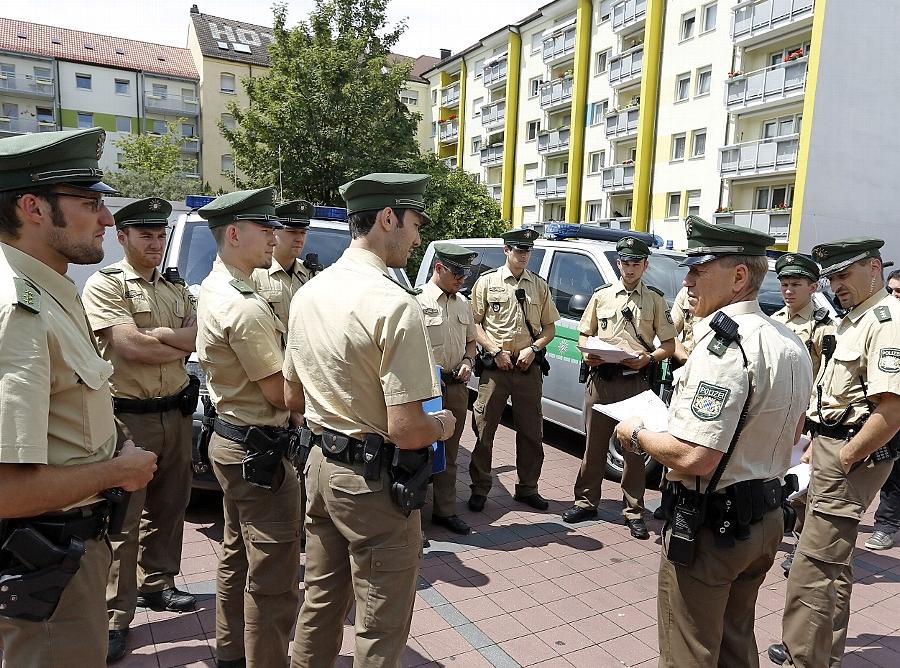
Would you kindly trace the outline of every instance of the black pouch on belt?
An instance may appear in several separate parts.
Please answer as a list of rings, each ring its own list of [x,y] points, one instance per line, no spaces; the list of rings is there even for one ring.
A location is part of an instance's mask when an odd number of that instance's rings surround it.
[[[379,434],[367,434],[363,446],[363,475],[366,480],[377,480],[381,478],[382,460],[382,456],[384,440]]]
[[[313,446],[314,436],[312,431],[306,427],[301,427],[291,436],[291,442],[288,453],[291,460],[297,472],[298,476],[302,476],[310,453]]]
[[[403,450],[395,447],[393,461],[390,471],[391,479],[391,497],[394,502],[407,516],[414,510],[422,508],[425,504],[427,493],[428,482],[431,476],[434,452],[430,446],[419,450]]]
[[[189,375],[189,384],[179,393],[179,407],[183,416],[188,416],[193,415],[196,410],[200,395],[200,382],[199,378],[193,375]]]
[[[291,435],[286,431],[275,438],[271,438],[255,425],[248,428],[244,443],[248,446],[249,451],[242,461],[243,473],[244,480],[250,484],[265,489],[273,489],[276,476],[282,469],[281,462],[288,450]]]

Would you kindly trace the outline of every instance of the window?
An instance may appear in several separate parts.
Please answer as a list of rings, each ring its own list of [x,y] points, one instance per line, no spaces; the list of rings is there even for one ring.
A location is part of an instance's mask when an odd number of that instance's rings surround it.
[[[526,126],[526,141],[531,141],[535,140],[537,136],[540,131],[541,124],[540,120],[536,120],[532,121],[529,121]]]
[[[681,41],[689,40],[693,37],[696,18],[696,11],[690,11],[681,16],[681,28],[680,37]]]
[[[77,118],[78,128],[81,129],[86,128],[90,128],[94,127],[93,117],[93,113],[77,112]]]
[[[702,8],[703,16],[703,23],[702,32],[709,32],[715,29],[717,18],[717,3],[712,3]]]
[[[34,76],[36,80],[49,82],[52,81],[52,74],[50,68],[34,66]]]
[[[130,95],[130,81],[121,79],[115,79],[115,94],[120,95]]]
[[[432,105],[436,105],[437,103],[437,98],[438,92],[436,88],[431,91]]]
[[[608,100],[601,101],[592,103],[589,108],[588,119],[589,125],[596,126],[605,122],[605,117],[608,110]]]
[[[232,154],[225,154],[221,156],[221,172],[234,172],[234,162]]]
[[[92,90],[92,86],[91,75],[81,74],[75,74],[76,82],[76,88],[83,90]]]
[[[472,113],[473,117],[481,117],[481,108],[484,104],[484,97],[480,97],[474,99],[472,103]]]
[[[0,75],[11,78],[15,76],[15,65],[6,63],[0,63]]]
[[[540,91],[540,87],[543,82],[542,77],[536,77],[529,80],[529,97],[533,98],[537,96]]]
[[[797,115],[768,120],[763,122],[763,137],[768,139],[799,133],[802,115]]]
[[[116,132],[131,133],[131,120],[129,117],[121,116],[116,116]]]
[[[601,172],[605,165],[605,151],[602,150],[589,153],[588,160],[589,164],[588,171],[589,174],[597,174]]]
[[[52,108],[36,107],[36,111],[37,121],[40,123],[55,123],[55,120]]]
[[[482,147],[482,138],[480,135],[472,138],[471,142],[471,146],[472,150],[471,151],[473,155],[478,155]]]
[[[676,82],[675,101],[678,102],[683,101],[688,99],[690,92],[691,73],[686,73],[678,76]]]
[[[194,123],[181,123],[181,136],[191,138],[196,137],[196,129]]]
[[[669,193],[668,195],[667,218],[678,218],[680,214],[681,202],[681,193],[677,192],[673,193]]]
[[[792,207],[793,186],[789,185],[783,185],[781,186],[775,186],[758,188],[756,192],[756,208],[766,210],[776,208]]]
[[[195,99],[196,95],[194,89],[190,88],[181,88],[181,96],[183,100],[190,101]]]
[[[543,40],[543,33],[544,32],[540,31],[533,34],[531,40],[531,52],[532,54],[540,52],[542,50]]]
[[[673,135],[672,142],[672,149],[671,160],[676,161],[683,160],[685,153],[686,137],[684,133]]]
[[[220,118],[223,126],[227,129],[232,129],[236,126],[235,120],[232,114],[228,113],[222,113]]]
[[[593,259],[589,256],[578,253],[566,251],[556,251],[553,256],[548,281],[551,296],[561,316],[571,318],[580,318],[581,314],[575,311],[570,311],[570,302],[573,296],[580,295],[586,300],[591,297],[595,289],[604,282],[600,273]]]
[[[691,157],[701,157],[705,155],[706,135],[706,128],[694,131],[693,135],[691,151]]]
[[[436,136],[437,134],[437,129],[438,125],[437,122],[432,122],[431,127],[431,136],[432,138]]]
[[[538,223],[537,211],[535,206],[524,206],[523,209],[523,224],[530,223]]]
[[[408,106],[418,106],[418,92],[410,90],[402,90],[400,96],[401,102]]]
[[[697,76],[695,97],[700,97],[710,94],[711,75],[711,65],[697,70]]]
[[[600,74],[606,72],[608,68],[608,60],[610,55],[610,51],[609,49],[596,53],[595,68],[595,74]]]
[[[602,201],[591,201],[587,203],[587,221],[598,221],[602,219]]]
[[[152,119],[152,132],[160,135],[168,133],[168,128],[166,122],[163,120],[156,119]]]
[[[525,165],[524,172],[524,183],[530,183],[534,181],[538,176],[538,163],[531,163]]]
[[[483,74],[484,64],[484,59],[475,60],[474,69],[475,72],[474,77],[476,79],[482,78]]]
[[[700,202],[701,190],[692,190],[687,192],[687,214],[698,216],[700,215]]]
[[[14,103],[10,103],[4,102],[0,108],[0,112],[4,118],[11,119],[19,119],[19,111],[18,104]]]
[[[235,83],[235,75],[227,73],[222,73],[220,76],[220,91],[229,94],[233,94],[236,92]],[[224,170],[227,171],[234,171],[232,170]]]
[[[157,97],[165,99],[168,94],[167,85],[163,84],[153,83],[152,86],[152,94]]]
[[[811,42],[807,42],[803,44],[799,44],[771,53],[769,59],[769,64],[772,66],[780,64],[784,62],[788,62],[788,56],[792,54],[798,54],[795,56],[792,55],[791,59],[798,57],[808,56],[810,52]]]
[[[598,24],[606,23],[611,17],[613,0],[601,0],[598,10]]]

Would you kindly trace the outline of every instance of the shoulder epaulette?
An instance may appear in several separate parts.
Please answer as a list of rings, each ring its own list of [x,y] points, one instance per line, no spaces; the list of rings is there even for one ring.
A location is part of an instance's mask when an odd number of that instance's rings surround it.
[[[665,296],[662,290],[654,286],[648,285],[646,285],[647,288],[653,292],[654,292],[660,296],[663,297]]]
[[[479,278],[485,275],[499,271],[499,267],[491,269],[481,272],[478,277]]]
[[[612,283],[605,283],[595,288],[594,292],[597,292],[601,290],[606,288],[611,287]]]
[[[813,318],[817,323],[822,324],[829,324],[831,320],[830,315],[828,309],[824,307],[820,307],[813,312]]]
[[[253,287],[246,282],[240,279],[233,279],[228,283],[242,294],[253,294],[255,291]]]
[[[18,277],[13,277],[13,281],[16,289],[17,304],[32,313],[36,314],[40,313],[41,307],[41,291],[25,279]]]
[[[707,350],[717,357],[722,358],[732,343],[739,341],[738,324],[731,318],[720,311],[713,316],[710,327],[715,335],[708,345]]]
[[[543,277],[536,273],[526,269],[531,275],[538,279],[542,282],[547,283],[545,279]]]
[[[123,269],[114,266],[110,266],[99,270],[99,272],[103,274],[108,275],[119,273],[123,273]]]
[[[409,294],[413,296],[417,296],[422,292],[421,289],[414,288],[410,288],[404,285],[386,273],[381,274],[390,281],[395,284],[401,288]]]
[[[890,310],[887,306],[882,305],[875,308],[873,313],[879,322],[888,322],[892,320],[892,316]]]

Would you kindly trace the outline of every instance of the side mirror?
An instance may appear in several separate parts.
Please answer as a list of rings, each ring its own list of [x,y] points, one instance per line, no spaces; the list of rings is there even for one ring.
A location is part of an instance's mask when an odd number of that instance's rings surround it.
[[[584,295],[576,294],[571,297],[568,304],[568,312],[573,315],[580,317],[586,309],[589,302],[589,297]]]

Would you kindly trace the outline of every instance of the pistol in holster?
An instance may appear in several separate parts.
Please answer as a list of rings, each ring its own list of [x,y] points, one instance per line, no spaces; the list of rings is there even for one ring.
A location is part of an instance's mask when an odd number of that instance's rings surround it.
[[[100,495],[105,499],[110,502],[110,510],[108,527],[107,531],[110,536],[115,537],[121,537],[123,532],[123,526],[128,510],[131,494],[120,487],[115,487],[103,491]]]
[[[395,447],[390,472],[390,491],[392,500],[407,516],[414,510],[420,509],[425,505],[428,483],[431,476],[434,451],[429,446],[418,450],[405,450]]]
[[[247,429],[244,443],[247,447],[248,452],[242,461],[243,477],[245,481],[254,486],[269,490],[276,488],[281,484],[282,480],[276,480],[279,474],[283,474],[282,462],[289,450],[291,439],[291,433],[287,430],[280,430],[276,435],[271,437],[259,427],[251,426]]]
[[[192,416],[196,410],[200,395],[200,381],[198,377],[193,375],[189,375],[189,384],[179,393],[179,407],[183,416]]]
[[[298,428],[291,436],[290,443],[288,450],[288,457],[293,465],[299,477],[303,476],[305,467],[314,443],[315,438],[313,433],[307,426]]]
[[[688,489],[680,484],[676,483],[670,485],[664,493],[664,513],[667,513],[668,541],[664,541],[664,548],[666,556],[671,562],[685,566],[690,566],[694,561],[697,543],[697,535],[705,520],[705,510],[702,494]]]

